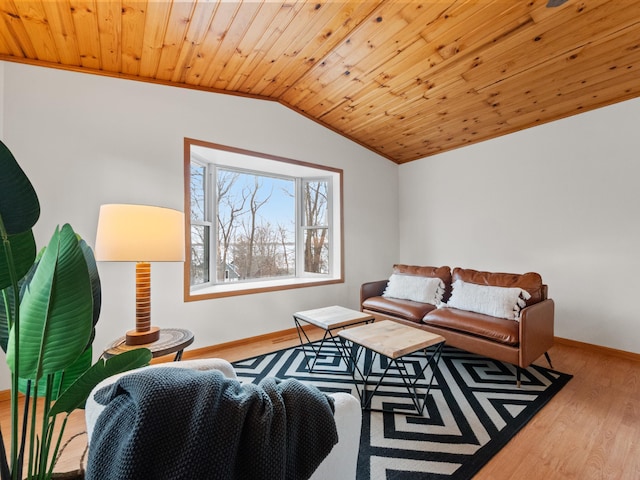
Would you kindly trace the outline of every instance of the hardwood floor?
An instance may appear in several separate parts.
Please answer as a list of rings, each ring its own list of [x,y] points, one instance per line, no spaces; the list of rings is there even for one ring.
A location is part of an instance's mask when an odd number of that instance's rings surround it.
[[[640,479],[640,362],[634,359],[622,358],[590,349],[556,343],[550,352],[555,369],[575,376],[474,478],[480,480],[535,479],[602,479],[631,480]],[[292,331],[280,336],[273,336],[237,345],[229,344],[185,353],[185,359],[216,356],[234,361],[297,344],[299,339]],[[67,471],[77,469],[86,444],[86,437],[80,436],[68,446],[57,466],[56,471]],[[83,411],[74,412],[67,428],[66,439],[84,430]],[[3,400],[0,404],[0,420],[3,432],[9,432],[9,404]],[[536,363],[547,366],[543,358]]]
[[[588,349],[557,344],[549,351],[555,369],[575,376],[509,443],[481,471],[475,478],[484,480],[495,479],[614,479],[627,480],[640,479],[640,362],[605,354]]]

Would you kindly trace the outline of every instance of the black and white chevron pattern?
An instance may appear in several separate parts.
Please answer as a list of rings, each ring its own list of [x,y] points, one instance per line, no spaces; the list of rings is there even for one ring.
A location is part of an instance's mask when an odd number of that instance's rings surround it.
[[[364,412],[358,468],[358,480],[371,480],[466,479],[470,478],[522,428],[569,380],[572,376],[533,365],[523,373],[521,388],[516,388],[514,366],[445,346],[422,418],[410,412],[412,401],[397,372],[390,369],[385,380],[372,401],[372,408],[398,411],[396,413]],[[336,354],[335,347],[325,345],[322,352],[328,354],[318,359],[314,369],[336,373],[310,373],[301,347],[288,349],[233,363],[240,380],[257,383],[264,377],[294,378],[314,385],[327,393],[342,391],[358,395],[345,363]],[[424,355],[406,356],[408,372],[419,372],[424,364]],[[386,358],[375,357],[370,381],[377,382],[386,365]],[[367,351],[359,360],[361,370],[372,363],[372,355]],[[427,368],[425,376],[430,379],[431,369]]]

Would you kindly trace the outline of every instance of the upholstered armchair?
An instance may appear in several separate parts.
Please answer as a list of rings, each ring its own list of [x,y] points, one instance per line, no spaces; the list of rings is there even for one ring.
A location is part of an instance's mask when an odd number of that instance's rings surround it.
[[[346,393],[332,393],[334,409],[333,415],[337,432],[338,441],[319,465],[310,478],[314,480],[355,479],[359,446],[362,414],[359,401],[351,395]],[[101,425],[99,419],[106,406],[97,401],[98,394],[103,388],[114,384],[123,377],[127,375],[132,375],[144,369],[138,369],[108,378],[99,384],[91,393],[87,402],[85,411],[88,437],[89,441],[89,459],[94,452],[90,451],[100,442],[94,441],[92,446],[92,438],[100,438],[94,436],[94,432],[104,424],[104,417]],[[215,370],[219,372],[227,379],[238,380],[232,364],[222,359],[203,359],[157,364],[145,367],[145,373],[149,373],[158,368],[179,368],[205,372]],[[311,418],[319,412],[307,412]],[[176,431],[176,442],[180,434]],[[118,462],[119,458],[113,458],[113,462]],[[185,392],[179,392],[175,395],[181,395]]]

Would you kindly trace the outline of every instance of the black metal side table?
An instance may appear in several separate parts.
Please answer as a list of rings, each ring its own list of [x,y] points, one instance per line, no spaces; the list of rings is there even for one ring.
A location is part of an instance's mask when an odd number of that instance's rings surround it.
[[[347,366],[347,373],[351,373],[350,356],[345,352],[339,338],[333,332],[358,324],[374,322],[375,316],[340,306],[330,306],[311,310],[293,313],[293,318],[309,373],[327,373],[338,374],[342,372],[331,370],[322,370],[315,368],[317,360],[322,357],[325,344],[333,343],[338,354],[329,353],[328,356],[343,360]],[[301,324],[301,321],[324,330],[324,334],[318,346],[314,346]]]

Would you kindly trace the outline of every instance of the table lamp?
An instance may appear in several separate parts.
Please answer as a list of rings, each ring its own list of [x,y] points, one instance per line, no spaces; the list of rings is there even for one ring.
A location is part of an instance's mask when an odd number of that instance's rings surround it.
[[[150,302],[151,284],[151,267],[149,262],[164,261],[184,261],[185,256],[184,229],[184,214],[176,210],[153,206],[121,204],[107,204],[100,207],[95,247],[95,256],[97,261],[136,262],[136,328],[126,333],[126,345],[139,345],[153,342],[159,339],[160,329],[151,325]]]

